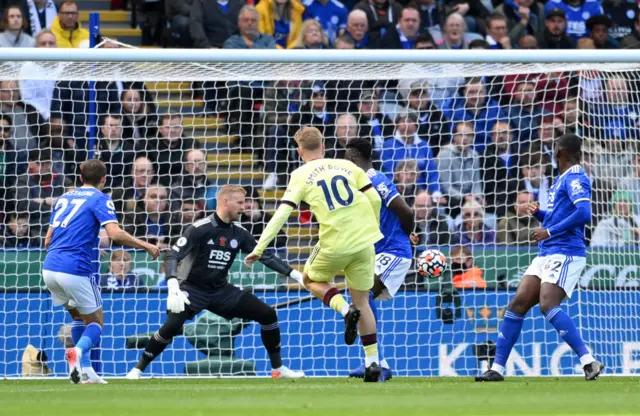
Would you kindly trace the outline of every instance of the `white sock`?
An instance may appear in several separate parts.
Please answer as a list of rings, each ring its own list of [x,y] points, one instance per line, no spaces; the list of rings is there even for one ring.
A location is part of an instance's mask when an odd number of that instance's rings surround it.
[[[380,362],[379,361],[378,359],[378,355],[373,356],[365,357],[365,367],[369,367],[371,364]]]
[[[380,365],[382,368],[386,368],[389,369],[390,367],[386,359],[384,359],[380,361]]]
[[[346,303],[342,306],[340,313],[342,314],[343,318],[344,317],[346,316],[349,310],[350,305]]]
[[[495,363],[493,363],[491,367],[491,370],[498,372],[500,375],[504,375],[504,367]]]
[[[581,357],[580,358],[580,362],[582,366],[584,366],[593,362],[596,361],[592,354],[588,353],[590,354],[586,354]]]
[[[281,366],[277,368],[273,368],[272,371],[279,372],[281,372],[284,368],[285,370],[285,366]]]

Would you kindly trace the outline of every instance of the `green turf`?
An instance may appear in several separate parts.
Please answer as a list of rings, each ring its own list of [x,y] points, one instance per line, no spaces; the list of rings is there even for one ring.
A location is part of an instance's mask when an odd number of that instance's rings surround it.
[[[469,378],[396,378],[387,383],[366,384],[360,381],[343,379],[306,379],[298,381],[274,381],[267,379],[142,380],[136,382],[112,380],[109,385],[72,385],[65,381],[0,381],[0,416],[45,416],[120,416],[124,415],[149,416],[165,416],[301,415],[344,416],[367,415],[403,416],[416,415],[511,415],[520,416],[640,414],[640,378],[604,377],[597,381],[588,383],[579,378],[512,378],[503,383],[481,384],[472,382]]]

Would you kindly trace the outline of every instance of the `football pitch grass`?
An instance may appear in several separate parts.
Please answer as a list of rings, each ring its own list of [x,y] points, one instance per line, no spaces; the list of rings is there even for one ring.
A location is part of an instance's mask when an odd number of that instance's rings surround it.
[[[312,378],[295,381],[260,379],[167,379],[131,381],[111,380],[109,385],[72,385],[65,380],[0,381],[0,416],[67,416],[71,415],[94,416],[163,416],[304,415],[340,416],[373,415],[396,416],[423,415],[534,415],[539,416],[562,415],[640,415],[640,377],[604,377],[596,382],[586,382],[581,378],[511,378],[502,383],[475,383],[469,378],[396,378],[386,383],[365,384],[360,380]]]

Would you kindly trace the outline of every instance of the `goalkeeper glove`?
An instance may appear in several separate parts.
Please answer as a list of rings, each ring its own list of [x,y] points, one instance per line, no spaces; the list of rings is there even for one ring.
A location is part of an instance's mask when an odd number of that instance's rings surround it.
[[[185,304],[189,305],[190,302],[184,293],[180,289],[178,280],[175,278],[169,278],[167,282],[168,289],[167,306],[167,310],[173,313],[178,314],[185,310]]]
[[[300,284],[303,286],[304,286],[303,278],[303,274],[299,271],[294,269],[289,273],[289,277],[290,277],[295,280]]]

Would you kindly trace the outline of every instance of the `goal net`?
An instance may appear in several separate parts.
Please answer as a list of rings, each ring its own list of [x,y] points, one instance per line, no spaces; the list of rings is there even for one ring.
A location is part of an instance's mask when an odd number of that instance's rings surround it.
[[[122,227],[136,236],[169,248],[191,222],[215,212],[217,188],[231,182],[247,189],[247,201],[240,223],[258,238],[283,194],[290,173],[301,164],[291,137],[303,125],[317,126],[324,134],[327,158],[344,158],[346,141],[359,136],[372,141],[376,168],[388,175],[414,211],[419,244],[413,248],[414,257],[427,248],[439,249],[448,257],[449,269],[441,279],[424,279],[411,268],[394,299],[378,303],[381,352],[398,376],[472,376],[484,371],[494,357],[499,324],[523,274],[538,250],[530,235],[539,224],[522,213],[527,202],[549,203],[549,189],[558,172],[552,144],[563,133],[578,133],[584,140],[583,166],[592,180],[593,223],[587,228],[588,260],[577,290],[563,306],[576,321],[591,351],[614,374],[635,373],[640,366],[640,297],[638,277],[640,230],[640,159],[636,145],[640,136],[640,66],[632,63],[465,63],[445,63],[437,51],[429,61],[418,55],[387,61],[385,52],[361,62],[354,51],[351,63],[344,54],[327,52],[326,58],[292,59],[293,53],[275,52],[271,61],[251,61],[252,56],[218,62],[214,51],[203,52],[210,60],[177,62],[170,53],[173,62],[143,61],[150,51],[115,51],[109,60],[76,59],[74,50],[57,61],[37,59],[37,50],[31,58],[9,54],[0,58],[0,153],[2,246],[0,263],[0,377],[65,376],[64,348],[72,345],[69,314],[53,305],[41,278],[44,239],[55,198],[79,185],[78,164],[92,157],[105,161],[110,171],[105,191],[112,196]],[[136,363],[150,334],[164,323],[166,291],[162,264],[143,253],[116,248],[105,236],[96,270],[104,304],[105,328],[95,365],[107,376],[122,376]],[[344,376],[364,360],[360,346],[344,346],[342,319],[293,281],[260,265],[245,269],[240,255],[231,268],[229,282],[251,291],[278,310],[284,363],[313,376]],[[204,311],[193,320],[146,372],[153,376],[197,376],[266,375],[270,369],[257,324],[226,319]],[[506,367],[507,375],[580,375],[582,369],[573,353],[535,307],[526,318],[521,336]],[[303,204],[292,216],[270,249],[301,271],[318,238],[318,225]],[[485,53],[499,62],[507,55]]]

